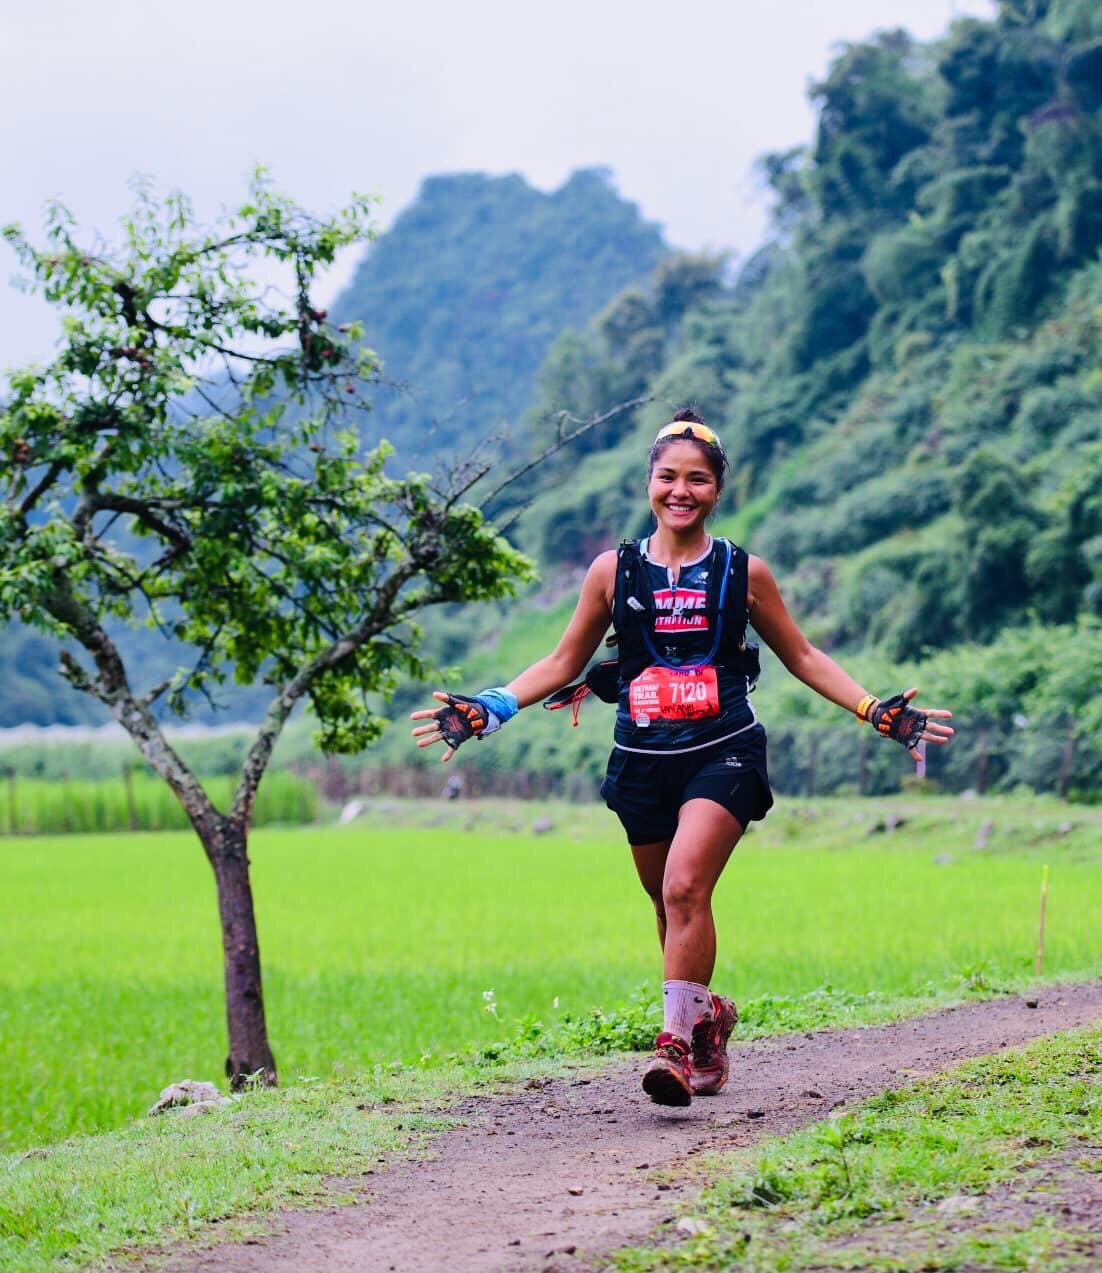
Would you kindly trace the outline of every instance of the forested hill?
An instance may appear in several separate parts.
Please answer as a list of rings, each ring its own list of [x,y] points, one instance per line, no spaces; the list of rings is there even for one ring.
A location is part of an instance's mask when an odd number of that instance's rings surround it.
[[[812,92],[819,120],[812,144],[761,162],[776,195],[773,242],[746,263],[733,286],[704,288],[673,328],[661,311],[673,266],[662,267],[652,287],[627,289],[589,330],[562,336],[540,374],[542,403],[586,412],[604,403],[608,384],[655,390],[660,400],[595,455],[526,522],[528,544],[541,559],[577,564],[624,532],[624,504],[638,506],[641,455],[672,403],[693,400],[725,439],[734,469],[726,526],[785,574],[795,602],[820,639],[835,647],[873,643],[900,660],[965,640],[984,640],[1035,612],[1058,624],[1102,609],[1102,7],[1092,0],[1006,4],[998,21],[959,20],[944,41],[923,45],[896,31],[846,49]]]
[[[645,286],[628,288],[588,328],[562,334],[539,374],[539,399],[528,420],[536,443],[558,407],[584,414],[648,388],[658,399],[562,462],[561,480],[520,522],[521,539],[549,576],[580,567],[598,550],[650,523],[641,487],[647,445],[674,405],[692,401],[723,436],[734,468],[717,526],[769,561],[805,630],[883,694],[906,680],[952,703],[964,728],[931,772],[955,786],[1022,783],[1079,792],[1102,791],[1102,121],[1102,6],[1095,0],[1007,0],[995,21],[961,20],[938,42],[922,44],[897,30],[845,48],[812,93],[818,123],[810,145],[764,158],[760,166],[776,197],[772,238],[727,284],[707,261],[669,260]],[[775,667],[757,694],[771,733],[774,774],[787,789],[899,782],[899,761],[875,748],[879,778],[868,772],[855,730]],[[479,749],[474,764],[519,764],[569,773],[599,765],[608,733],[526,723],[513,748]],[[517,656],[540,653],[532,631],[550,632],[565,614],[517,617],[492,652],[473,651],[467,669],[472,685],[512,675]]]
[[[350,284],[333,307],[336,321],[362,320],[368,342],[383,357],[386,382],[375,393],[371,437],[386,436],[398,449],[398,461],[423,461],[426,453],[469,452],[473,441],[516,421],[533,398],[535,373],[561,330],[586,324],[620,289],[649,275],[666,251],[661,232],[616,192],[605,169],[577,170],[559,189],[545,195],[517,175],[456,174],[427,178],[414,202],[368,252]]]

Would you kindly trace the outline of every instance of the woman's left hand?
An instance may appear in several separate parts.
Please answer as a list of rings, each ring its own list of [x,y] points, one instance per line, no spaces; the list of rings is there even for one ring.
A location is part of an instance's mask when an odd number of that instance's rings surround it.
[[[913,752],[921,742],[943,745],[951,740],[955,733],[954,728],[939,722],[952,718],[952,712],[948,710],[919,707],[912,702],[919,692],[915,686],[901,694],[880,702],[872,709],[869,719],[878,732],[899,742]]]

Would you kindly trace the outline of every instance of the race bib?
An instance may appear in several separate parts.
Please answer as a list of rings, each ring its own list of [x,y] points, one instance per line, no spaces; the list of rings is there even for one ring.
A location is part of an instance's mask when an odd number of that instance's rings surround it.
[[[656,720],[671,721],[692,721],[718,716],[720,708],[717,674],[714,665],[706,665],[684,669],[650,666],[629,683],[629,709],[635,726],[646,727]]]

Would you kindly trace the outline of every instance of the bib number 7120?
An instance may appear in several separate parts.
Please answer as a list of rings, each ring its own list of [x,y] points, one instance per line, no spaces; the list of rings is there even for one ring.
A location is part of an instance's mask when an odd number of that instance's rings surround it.
[[[629,683],[629,707],[632,719],[637,726],[646,727],[656,720],[689,721],[718,716],[720,707],[716,668],[710,664],[692,668],[682,669],[653,666],[647,668]]]
[[[708,686],[705,681],[694,677],[676,680],[671,683],[671,700],[673,704],[705,703],[708,699]]]

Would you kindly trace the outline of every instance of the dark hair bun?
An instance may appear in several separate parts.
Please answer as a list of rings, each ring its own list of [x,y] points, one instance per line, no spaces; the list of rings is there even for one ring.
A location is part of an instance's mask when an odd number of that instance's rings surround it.
[[[684,422],[705,425],[706,423],[693,409],[685,407],[678,410],[673,416],[671,422]]]

